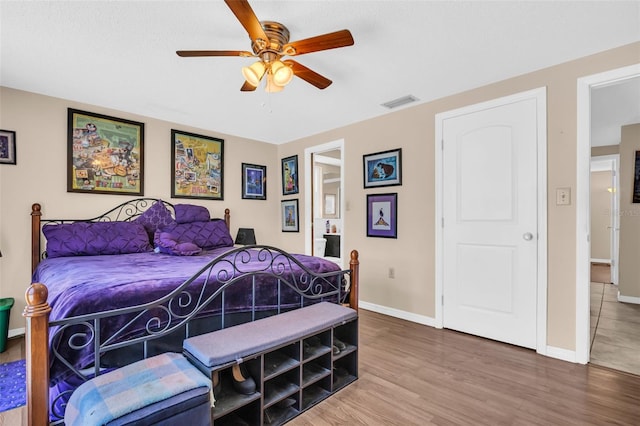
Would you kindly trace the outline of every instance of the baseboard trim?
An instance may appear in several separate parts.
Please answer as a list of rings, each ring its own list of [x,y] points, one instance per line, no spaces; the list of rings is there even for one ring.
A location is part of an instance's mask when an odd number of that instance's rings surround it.
[[[617,298],[619,302],[629,303],[634,304],[640,304],[640,297],[629,296],[625,296],[620,293],[618,290],[618,294]]]
[[[22,328],[12,329],[8,330],[8,338],[11,338],[19,336],[24,336],[26,331],[24,327]]]
[[[549,357],[573,363],[577,363],[577,359],[576,352],[572,350],[569,350],[557,347],[547,346],[545,355]]]
[[[425,316],[396,309],[367,302],[359,301],[359,307],[363,309],[382,314],[405,320],[429,326],[436,327],[435,318]]]

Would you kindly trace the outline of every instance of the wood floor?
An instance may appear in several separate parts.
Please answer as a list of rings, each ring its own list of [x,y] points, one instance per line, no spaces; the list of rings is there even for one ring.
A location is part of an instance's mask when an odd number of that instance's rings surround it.
[[[367,311],[360,310],[359,370],[360,379],[293,420],[290,425],[569,425],[638,424],[640,417],[640,377],[603,368],[570,363],[538,355],[533,351],[447,330],[440,330]],[[5,413],[3,425],[19,425],[24,422],[21,408]]]

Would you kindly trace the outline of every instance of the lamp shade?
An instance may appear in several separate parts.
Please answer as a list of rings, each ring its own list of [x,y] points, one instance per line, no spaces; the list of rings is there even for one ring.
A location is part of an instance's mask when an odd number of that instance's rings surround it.
[[[244,77],[248,83],[255,87],[257,87],[265,72],[265,64],[261,61],[257,61],[250,66],[242,68],[242,72]]]
[[[271,73],[273,76],[273,83],[279,86],[285,86],[291,81],[293,77],[293,70],[278,59],[271,64]]]
[[[285,86],[278,85],[274,83],[272,74],[268,72],[267,77],[267,79],[265,89],[265,91],[270,93],[279,92],[283,90]]]
[[[253,228],[239,228],[235,241],[235,244],[244,245],[256,245],[255,233]]]

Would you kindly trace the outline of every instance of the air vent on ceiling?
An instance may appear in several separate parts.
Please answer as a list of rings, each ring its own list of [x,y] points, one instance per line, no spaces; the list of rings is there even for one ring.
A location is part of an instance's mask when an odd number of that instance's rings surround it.
[[[383,103],[382,106],[383,106],[389,109],[393,109],[406,104],[414,102],[419,100],[419,99],[412,95],[408,95],[403,97]]]

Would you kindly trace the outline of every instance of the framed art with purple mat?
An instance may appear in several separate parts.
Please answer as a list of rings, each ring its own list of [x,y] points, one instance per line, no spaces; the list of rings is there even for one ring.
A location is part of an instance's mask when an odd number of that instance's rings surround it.
[[[367,237],[397,238],[397,193],[389,193],[385,194],[367,194]]]

